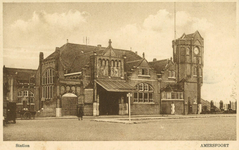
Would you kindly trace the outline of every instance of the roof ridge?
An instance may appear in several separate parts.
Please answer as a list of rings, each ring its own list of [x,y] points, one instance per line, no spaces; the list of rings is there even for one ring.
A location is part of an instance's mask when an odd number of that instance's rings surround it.
[[[125,62],[127,63],[131,63],[140,61],[144,60],[142,59],[144,58],[136,60]]]
[[[163,60],[159,60],[148,62],[150,63],[163,61],[167,61],[169,59],[161,59]]]
[[[16,71],[16,69],[26,71],[26,70],[31,71],[29,70],[33,71],[37,71],[37,69],[31,69],[19,68],[14,68],[10,67],[12,68],[8,67],[5,67],[5,69],[13,69],[11,70],[15,69]]]
[[[63,45],[65,45],[70,44],[75,45],[88,46],[92,47],[96,47],[98,46],[90,45],[81,44],[73,43],[67,43]]]

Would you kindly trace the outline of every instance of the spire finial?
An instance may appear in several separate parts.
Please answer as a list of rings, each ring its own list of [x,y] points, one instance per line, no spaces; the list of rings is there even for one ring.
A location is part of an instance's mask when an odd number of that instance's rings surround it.
[[[112,43],[111,39],[109,39],[109,47],[111,47],[111,43]]]

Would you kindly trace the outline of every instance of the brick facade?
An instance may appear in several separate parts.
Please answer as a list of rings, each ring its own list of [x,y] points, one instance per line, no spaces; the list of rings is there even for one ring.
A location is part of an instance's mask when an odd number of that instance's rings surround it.
[[[34,106],[35,110],[40,110],[39,116],[56,116],[56,109],[62,112],[62,98],[65,94],[70,93],[74,94],[77,99],[77,107],[83,106],[85,115],[118,114],[123,115],[128,113],[128,102],[127,93],[132,93],[131,102],[131,112],[136,115],[157,114],[171,114],[172,105],[175,109],[175,114],[185,114],[197,112],[198,95],[197,90],[202,86],[203,70],[204,42],[198,31],[194,32],[196,33],[185,35],[173,42],[173,59],[155,60],[149,63],[145,58],[144,52],[142,57],[132,51],[113,48],[110,39],[108,47],[94,46],[66,43],[61,48],[57,47],[53,53],[46,58],[40,52],[39,59],[39,68],[34,72],[35,76],[35,88],[33,89],[35,101]],[[21,90],[11,85],[10,92],[15,92],[11,95],[16,95]],[[200,85],[197,84],[198,80],[197,73],[200,73]],[[199,54],[195,54],[194,49],[199,49]],[[11,77],[8,77],[10,86],[12,82]],[[198,65],[199,69],[195,70]],[[198,61],[195,61],[196,57]]]

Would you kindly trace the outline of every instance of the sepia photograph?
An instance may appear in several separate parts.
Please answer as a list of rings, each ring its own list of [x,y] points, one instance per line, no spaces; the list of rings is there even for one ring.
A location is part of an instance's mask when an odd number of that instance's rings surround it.
[[[110,1],[100,2],[74,1],[70,2],[58,1],[35,2],[25,1],[2,1],[2,8],[1,60],[2,70],[0,75],[2,79],[1,94],[2,139],[0,146],[4,149],[37,149],[41,150],[52,149],[60,150],[65,149],[206,149],[238,149],[237,134],[237,104],[238,66],[237,62],[238,50],[237,30],[238,26],[237,13],[238,1],[187,1],[183,2],[177,1],[130,1],[118,2]],[[100,144],[106,146],[100,148]]]

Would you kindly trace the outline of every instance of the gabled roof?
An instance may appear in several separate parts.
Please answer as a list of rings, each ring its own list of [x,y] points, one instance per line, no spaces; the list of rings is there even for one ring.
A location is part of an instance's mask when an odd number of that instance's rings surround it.
[[[161,91],[170,92],[183,92],[183,88],[181,84],[177,83],[173,84],[171,83],[169,84],[164,88],[161,89]]]
[[[109,45],[105,50],[103,53],[104,56],[109,56],[112,57],[110,56],[117,57],[117,55],[114,51],[111,45],[112,41],[111,43],[111,38],[109,41]]]
[[[126,62],[125,68],[126,66],[125,71],[127,72],[131,70],[131,69],[135,69],[136,68],[141,64],[144,59],[137,59],[139,60],[130,61]]]
[[[128,50],[116,49],[115,49],[111,47],[105,47],[97,46],[85,45],[70,43],[66,43],[66,44],[59,48],[59,52],[57,51],[54,52],[45,59],[43,60],[47,60],[58,56],[60,57],[60,61],[64,68],[68,70],[68,73],[82,71],[82,70],[85,66],[89,64],[90,60],[90,56],[93,55],[94,51],[97,55],[102,55],[109,50],[109,48],[113,50],[113,51],[117,57],[123,57],[124,54],[126,57],[126,62],[128,61],[132,61],[142,59],[140,56],[133,52]]]
[[[169,60],[167,59],[162,59],[164,60],[152,61],[154,62],[149,62],[150,67],[154,68],[155,69],[157,74],[161,74],[161,70],[162,71],[166,68],[166,64],[167,65]]]
[[[43,60],[48,60],[53,59],[59,56],[59,53],[56,51],[55,51],[46,58]]]
[[[35,77],[36,71],[38,70],[29,69],[13,68],[8,68],[4,67],[3,72],[4,74],[9,75],[15,76],[17,81],[23,83],[29,83],[30,76],[31,77]],[[31,82],[33,82],[32,79]]]
[[[179,39],[187,40],[194,39],[195,36],[198,35],[203,39],[199,32],[197,31],[195,32],[190,34],[186,34],[184,33]]]

